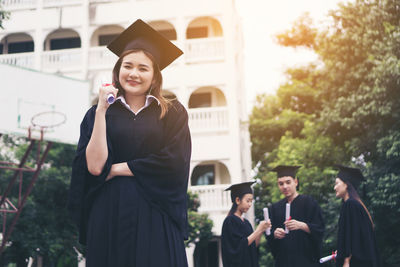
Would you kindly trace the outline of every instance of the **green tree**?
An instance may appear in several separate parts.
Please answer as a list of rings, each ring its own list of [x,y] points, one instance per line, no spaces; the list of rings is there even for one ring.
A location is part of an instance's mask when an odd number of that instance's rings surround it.
[[[4,29],[3,25],[3,21],[7,19],[9,19],[10,15],[10,13],[4,10],[3,9],[1,1],[0,4],[0,28],[3,29]]]
[[[324,131],[335,139],[338,145],[347,147],[355,162],[360,164],[368,178],[364,188],[367,193],[364,199],[373,215],[376,227],[376,234],[383,261],[386,266],[396,266],[400,264],[400,240],[392,237],[400,236],[400,232],[396,226],[400,223],[400,216],[387,218],[387,214],[399,214],[400,208],[400,200],[398,191],[394,188],[400,188],[400,159],[399,154],[400,128],[400,1],[358,1],[342,6],[339,12],[332,12],[334,23],[330,31],[320,36],[319,52],[324,60],[327,81],[322,93],[325,105],[320,119],[324,122]]]
[[[305,16],[299,19],[291,29],[277,36],[278,43],[287,46],[301,46],[313,49],[319,56],[318,62],[294,70],[288,70],[288,82],[279,88],[276,96],[260,96],[258,104],[254,109],[250,121],[250,130],[253,146],[254,166],[258,167],[257,177],[263,180],[263,188],[259,188],[259,196],[262,202],[256,209],[257,216],[261,216],[261,206],[275,201],[281,197],[275,185],[275,176],[268,172],[268,168],[281,163],[290,164],[299,164],[305,167],[299,171],[301,192],[315,196],[323,209],[327,225],[324,248],[329,250],[334,248],[339,205],[332,193],[333,175],[337,172],[330,167],[334,162],[361,167],[367,179],[360,193],[374,219],[377,239],[384,266],[397,266],[400,262],[400,233],[397,226],[400,222],[399,214],[400,208],[399,192],[400,184],[400,4],[398,0],[373,0],[371,1],[357,1],[339,5],[338,9],[331,11],[330,16],[332,23],[325,28],[316,30],[311,21]],[[261,265],[266,266],[270,264],[266,259]]]
[[[70,266],[77,263],[77,256],[73,248],[78,246],[76,235],[77,232],[65,209],[67,200],[70,177],[72,159],[74,155],[74,146],[62,144],[54,144],[50,151],[37,181],[22,211],[19,219],[10,238],[11,245],[4,250],[2,257],[2,264],[13,262],[20,266],[26,266],[26,258],[41,256],[45,266]],[[5,136],[3,139],[4,148],[9,148],[8,156],[2,155],[9,160],[13,158],[19,159],[28,145],[24,139]],[[12,172],[2,172],[1,179],[2,189],[7,184],[11,178]],[[24,173],[23,193],[25,191],[28,183],[31,179],[32,173]],[[17,188],[14,188],[10,197],[13,202],[17,203]],[[36,153],[34,150],[28,160],[27,165],[34,166],[34,157]],[[10,216],[7,218],[11,219],[14,217]]]
[[[206,245],[212,237],[212,230],[213,224],[212,220],[208,218],[208,214],[204,213],[198,213],[198,209],[200,206],[200,201],[198,195],[188,190],[188,210],[189,232],[189,239],[185,242],[187,247],[191,244],[202,245]]]
[[[84,254],[84,247],[77,243],[77,230],[70,219],[66,208],[71,171],[71,166],[75,153],[76,147],[72,145],[54,143],[49,153],[35,186],[32,191],[10,238],[11,244],[4,252],[1,259],[0,267],[10,263],[15,263],[18,267],[27,265],[26,258],[41,256],[45,266],[77,266],[77,257],[74,246]],[[188,192],[189,238],[186,244],[193,243],[197,245],[206,244],[212,237],[213,222],[209,219],[207,214],[198,213],[200,202],[196,194]],[[21,158],[29,143],[23,138],[17,138],[5,135],[0,140],[1,145],[0,160],[9,161]],[[14,172],[2,170],[0,178],[1,189],[7,185]],[[28,166],[34,167],[36,151],[32,152],[27,162]],[[23,189],[24,191],[31,177],[31,173],[24,173],[24,180]],[[15,204],[17,201],[17,192],[16,188],[9,197]]]

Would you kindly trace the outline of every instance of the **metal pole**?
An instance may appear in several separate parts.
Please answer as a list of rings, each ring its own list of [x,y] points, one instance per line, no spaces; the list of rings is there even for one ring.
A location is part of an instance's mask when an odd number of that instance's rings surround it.
[[[7,196],[11,190],[13,185],[15,181],[18,176],[19,171],[16,171],[5,192],[2,196],[1,200],[0,201],[0,206],[3,204]],[[19,168],[22,168],[24,165],[34,145],[35,141],[36,140],[31,140],[31,142],[24,155],[19,165]]]
[[[17,213],[16,214],[6,234],[3,238],[2,243],[0,249],[0,257],[5,247],[7,241],[11,234],[16,223],[19,218],[21,212],[28,196],[30,193],[35,183],[40,172],[41,168],[48,153],[53,143],[52,142],[48,142],[47,146],[44,152],[40,161],[37,166],[36,172],[35,172],[29,185],[26,192],[25,193],[22,201]]]

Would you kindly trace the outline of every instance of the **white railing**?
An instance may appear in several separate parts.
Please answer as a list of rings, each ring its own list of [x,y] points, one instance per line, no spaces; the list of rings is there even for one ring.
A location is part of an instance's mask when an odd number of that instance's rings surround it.
[[[37,0],[0,0],[1,5],[5,10],[26,9],[33,9],[37,7]],[[43,7],[56,7],[61,6],[74,5],[83,4],[83,0],[43,0]],[[102,3],[117,2],[122,0],[89,0],[90,3]]]
[[[108,68],[112,68],[118,59],[119,58],[108,49],[104,46],[99,46],[101,47],[91,47],[89,51],[89,64],[88,64],[90,69]]]
[[[65,70],[82,69],[82,52],[81,48],[74,48],[72,49],[55,50],[49,51],[44,51],[42,55],[42,70],[49,71]]]
[[[117,2],[122,0],[89,0],[90,3],[102,3],[113,2]]]
[[[192,132],[204,132],[223,131],[227,131],[229,128],[229,124],[228,111],[227,107],[211,107],[209,108],[194,108],[188,110],[189,120],[189,126]]]
[[[33,52],[30,52],[26,53],[22,53],[8,54],[0,55],[0,63],[8,64],[28,68],[34,68],[34,54]]]
[[[224,41],[223,37],[208,37],[210,38],[190,39],[186,40],[185,49],[185,56],[186,62],[191,63],[208,61],[223,60],[224,58]]]
[[[73,5],[82,4],[83,2],[83,0],[43,0],[43,6],[46,7],[55,7],[62,6]]]
[[[0,0],[1,5],[5,10],[24,9],[31,9],[36,7],[37,0]]]
[[[200,201],[200,205],[199,210],[200,212],[221,211],[228,211],[232,204],[230,196],[230,191],[223,191],[230,186],[222,183],[217,185],[192,186],[188,189],[193,193],[198,194]]]

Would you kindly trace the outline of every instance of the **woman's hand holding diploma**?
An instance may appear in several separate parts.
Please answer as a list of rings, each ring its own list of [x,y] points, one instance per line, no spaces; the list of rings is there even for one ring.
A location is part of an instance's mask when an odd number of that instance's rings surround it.
[[[106,110],[109,106],[111,104],[115,101],[118,91],[112,84],[104,82],[103,81],[99,91],[99,96],[98,109],[101,109]]]

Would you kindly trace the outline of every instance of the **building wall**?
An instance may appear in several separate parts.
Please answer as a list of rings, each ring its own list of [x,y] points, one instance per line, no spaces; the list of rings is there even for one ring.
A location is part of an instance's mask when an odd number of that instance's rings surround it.
[[[215,185],[190,186],[190,190],[198,193],[201,201],[200,211],[209,213],[214,222],[213,232],[216,236],[220,236],[222,223],[231,205],[229,193],[224,191],[228,184],[249,180],[251,164],[249,136],[247,126],[243,65],[243,44],[241,23],[232,0],[204,0],[200,1],[186,0],[173,0],[169,1],[155,0],[58,0],[6,0],[4,4],[5,9],[11,11],[11,19],[4,22],[4,30],[0,30],[0,41],[6,45],[8,38],[17,34],[30,36],[34,43],[34,53],[0,54],[0,62],[18,65],[46,72],[54,73],[90,81],[92,98],[96,96],[101,80],[111,80],[111,70],[117,58],[104,47],[98,47],[98,34],[111,34],[120,32],[139,17],[160,30],[175,29],[177,39],[172,41],[186,53],[163,72],[164,83],[163,88],[174,94],[188,110],[193,147],[191,171],[197,166],[204,164],[215,164]],[[78,48],[50,50],[50,39],[62,38],[79,36],[81,44]],[[211,93],[211,101],[209,107],[189,108],[190,99],[200,93]],[[209,35],[204,38],[187,39],[188,29],[202,27],[207,29]],[[17,39],[10,39],[13,43]]]

